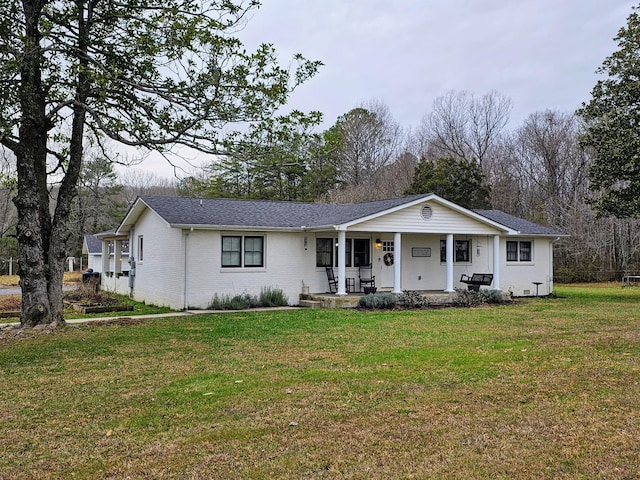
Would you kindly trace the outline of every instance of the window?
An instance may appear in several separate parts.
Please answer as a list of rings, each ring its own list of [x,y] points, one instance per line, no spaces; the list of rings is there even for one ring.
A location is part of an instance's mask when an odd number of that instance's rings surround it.
[[[532,241],[506,241],[507,253],[507,262],[532,262]]]
[[[354,266],[357,267],[371,263],[370,258],[370,239],[346,239],[345,248],[345,266],[350,267]],[[338,240],[335,238],[316,238],[316,267],[332,267],[337,266],[338,250]]]
[[[352,252],[352,243],[351,239],[346,239],[345,244],[345,266],[347,267],[351,267],[352,265],[351,259],[352,257],[351,250]],[[338,247],[336,245],[336,253],[335,257],[337,260],[338,256],[338,252],[337,249]]]
[[[333,267],[333,247],[335,240],[331,238],[316,238],[316,267]]]
[[[139,234],[138,239],[138,262],[142,262],[144,257],[144,251],[143,236]]]
[[[263,257],[263,245],[264,239],[260,236],[255,236],[253,237],[245,237],[245,241],[244,264],[245,267],[260,267],[264,266]]]
[[[471,258],[470,254],[471,242],[468,240],[454,240],[454,262],[470,262]],[[446,240],[440,240],[440,261],[444,263],[446,260]]]
[[[370,264],[370,239],[354,239],[354,261],[353,266],[358,267]],[[351,258],[347,257],[348,261]]]
[[[260,236],[222,236],[222,267],[232,267],[236,268],[245,267],[264,267],[264,237]]]

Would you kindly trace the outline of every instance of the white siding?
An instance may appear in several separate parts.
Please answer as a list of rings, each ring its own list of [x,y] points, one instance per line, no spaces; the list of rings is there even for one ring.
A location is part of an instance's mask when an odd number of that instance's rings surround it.
[[[87,259],[87,269],[91,269],[95,272],[101,272],[102,268],[102,255],[100,254],[88,254]]]
[[[426,202],[426,203],[407,208],[387,215],[350,226],[348,231],[387,232],[420,233],[438,233],[445,234],[449,233],[482,234],[492,234],[499,233],[497,229],[453,210],[435,202]],[[423,220],[421,210],[426,205],[432,208],[432,217],[428,220]]]

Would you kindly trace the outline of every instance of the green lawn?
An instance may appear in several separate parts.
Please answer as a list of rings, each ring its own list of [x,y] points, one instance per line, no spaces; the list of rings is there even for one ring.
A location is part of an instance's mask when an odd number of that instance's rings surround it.
[[[143,321],[129,325],[85,325],[50,334],[26,334],[0,340],[0,479],[164,479],[276,479],[488,478],[493,479],[625,479],[640,478],[640,288],[611,285],[557,287],[557,299],[529,299],[510,306],[381,313],[333,310],[249,312]]]

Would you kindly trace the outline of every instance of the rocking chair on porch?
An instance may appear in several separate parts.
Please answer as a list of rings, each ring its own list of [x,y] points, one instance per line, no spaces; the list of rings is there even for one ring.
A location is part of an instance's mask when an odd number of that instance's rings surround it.
[[[361,291],[367,289],[367,290],[375,288],[375,276],[372,275],[372,264],[364,265],[359,267],[359,279]]]
[[[333,268],[329,267],[326,267],[326,272],[328,280],[330,293],[336,293],[337,291],[338,281],[334,274]]]

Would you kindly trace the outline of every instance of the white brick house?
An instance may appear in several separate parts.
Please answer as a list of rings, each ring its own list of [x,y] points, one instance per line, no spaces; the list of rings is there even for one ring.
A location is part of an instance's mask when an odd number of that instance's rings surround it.
[[[285,291],[291,304],[297,304],[303,284],[313,293],[329,292],[326,267],[333,267],[338,278],[337,295],[344,295],[355,278],[356,290],[359,264],[372,264],[378,290],[394,291],[413,290],[451,292],[457,287],[467,287],[460,282],[461,274],[488,273],[493,275],[492,288],[511,292],[517,296],[549,294],[553,288],[553,243],[562,233],[497,211],[471,211],[435,195],[429,194],[354,204],[325,204],[222,199],[143,196],[137,199],[112,235],[102,236],[102,241],[111,241],[117,247],[127,240],[134,265],[130,278],[119,278],[118,264],[110,282],[103,277],[102,287],[131,295],[137,300],[178,309],[206,308],[214,295],[249,293],[257,295],[262,287],[276,287]]]

